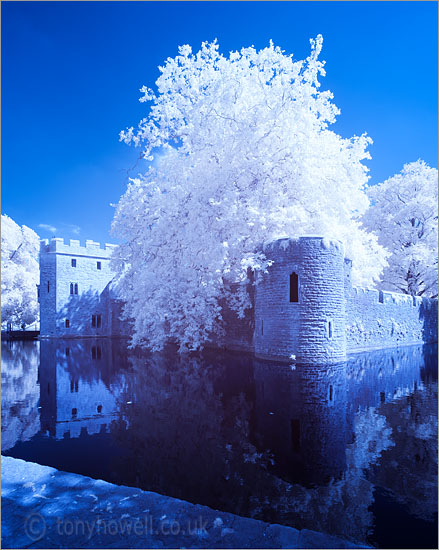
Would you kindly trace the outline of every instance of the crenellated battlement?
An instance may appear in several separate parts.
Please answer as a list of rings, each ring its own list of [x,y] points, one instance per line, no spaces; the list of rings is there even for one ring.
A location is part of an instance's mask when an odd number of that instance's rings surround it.
[[[105,259],[109,259],[117,245],[106,243],[102,244],[92,240],[86,240],[85,245],[81,245],[80,240],[74,239],[70,239],[68,243],[65,242],[63,238],[54,238],[50,239],[42,239],[40,242],[40,253],[55,253],[79,256],[88,256]]]
[[[421,306],[429,308],[437,304],[437,299],[417,296],[413,296],[406,294],[390,291],[383,291],[371,288],[361,287],[352,287],[352,292],[355,297],[362,298],[362,297],[372,303],[377,303],[385,305],[388,304],[394,304],[412,307],[419,307]]]

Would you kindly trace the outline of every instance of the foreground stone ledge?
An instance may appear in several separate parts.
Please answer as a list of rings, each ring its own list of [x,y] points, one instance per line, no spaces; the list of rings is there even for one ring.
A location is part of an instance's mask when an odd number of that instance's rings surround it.
[[[129,487],[116,485],[14,458],[2,456],[1,465],[2,507],[1,524],[2,548],[366,548],[336,537],[304,529],[300,531],[293,528],[238,516],[151,492]]]

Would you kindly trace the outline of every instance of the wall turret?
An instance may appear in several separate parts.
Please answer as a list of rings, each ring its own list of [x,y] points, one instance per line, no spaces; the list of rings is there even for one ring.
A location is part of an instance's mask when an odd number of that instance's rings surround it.
[[[301,237],[297,239],[284,238],[274,241],[264,246],[264,251],[268,259],[274,262],[265,273],[259,272],[257,276],[255,295],[255,352],[258,357],[288,360],[294,359],[300,364],[320,364],[340,362],[346,360],[344,249],[341,242],[328,240],[322,237]]]

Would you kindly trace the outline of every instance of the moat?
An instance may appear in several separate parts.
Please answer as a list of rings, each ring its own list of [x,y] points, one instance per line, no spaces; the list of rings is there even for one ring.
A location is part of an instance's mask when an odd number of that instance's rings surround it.
[[[96,339],[2,342],[2,454],[123,485],[137,487],[251,518],[324,532],[382,548],[437,548],[437,346],[412,346],[351,356],[346,363],[324,367],[293,366],[254,359],[251,355],[207,350],[198,356],[179,356],[173,351],[152,354],[129,351],[124,340]]]

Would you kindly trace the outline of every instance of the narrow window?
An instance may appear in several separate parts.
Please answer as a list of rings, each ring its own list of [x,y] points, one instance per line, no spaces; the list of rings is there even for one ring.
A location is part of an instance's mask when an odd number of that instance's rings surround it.
[[[40,297],[40,288],[38,285],[37,289],[37,293],[39,299]]]
[[[383,303],[384,302],[383,297],[384,299],[383,293],[384,292],[380,290],[379,293],[379,303]]]
[[[69,319],[66,319],[65,322],[65,328],[69,328],[70,327],[70,323]]]
[[[50,290],[50,281],[47,281],[47,291],[49,294]]]
[[[380,392],[380,402],[383,403],[385,402],[385,392]]]
[[[72,267],[76,267],[76,259],[71,259],[71,265]]]
[[[73,378],[70,382],[70,392],[73,393],[74,391],[74,382]]]
[[[290,274],[290,302],[297,302],[299,301],[298,296],[298,275],[294,272]]]
[[[102,405],[98,405],[97,408],[97,412],[100,414],[102,411]]]
[[[74,293],[74,287],[73,283],[70,283],[70,295],[73,295]]]
[[[76,296],[78,293],[78,283],[75,283],[74,288],[74,292]]]
[[[328,321],[328,338],[332,338],[333,334],[333,330],[332,321]]]
[[[331,384],[329,387],[329,401],[332,401],[333,399],[333,387]]]
[[[261,335],[265,334],[264,333],[264,329],[263,320],[261,320]]]
[[[96,315],[92,315],[92,321],[91,323],[92,327],[96,327]]]
[[[97,347],[93,346],[91,352],[92,350],[92,359],[95,360],[96,358],[96,348]]]
[[[68,347],[66,348],[65,349],[65,355],[68,357],[70,354],[70,348]]]
[[[97,360],[100,360],[101,358],[102,351],[100,346],[97,346],[96,351],[96,356]]]
[[[101,326],[101,316],[100,314],[96,316],[97,326],[97,328],[100,328]]]
[[[292,450],[297,453],[300,449],[300,420],[298,419],[291,419],[291,438]]]
[[[99,261],[97,261],[97,270],[101,270],[101,262]]]
[[[72,418],[75,418],[77,415],[77,410],[76,408],[72,408]]]

